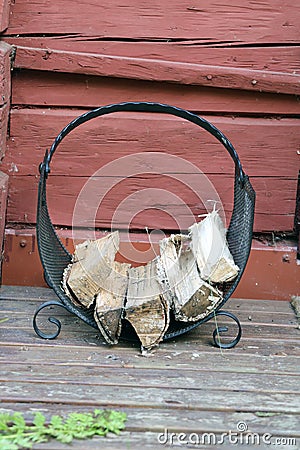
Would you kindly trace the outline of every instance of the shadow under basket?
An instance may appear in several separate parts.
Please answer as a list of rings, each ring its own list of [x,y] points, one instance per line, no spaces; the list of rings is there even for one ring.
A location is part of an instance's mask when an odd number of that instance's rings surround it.
[[[251,247],[254,216],[255,194],[248,177],[244,172],[238,156],[232,144],[217,128],[206,120],[188,111],[172,106],[157,103],[141,102],[127,102],[100,107],[83,114],[68,124],[55,139],[49,152],[46,151],[44,159],[39,168],[40,176],[38,191],[37,220],[36,229],[39,252],[44,271],[45,280],[57,295],[58,299],[43,303],[36,311],[33,320],[33,326],[38,336],[47,339],[53,339],[57,337],[61,328],[61,323],[54,316],[47,319],[57,327],[53,334],[47,334],[41,331],[37,324],[37,317],[40,311],[49,306],[61,306],[94,328],[98,329],[93,314],[93,310],[85,310],[74,305],[65,293],[62,287],[63,272],[67,265],[71,262],[72,256],[63,245],[56,233],[48,212],[46,188],[52,158],[56,149],[62,140],[73,130],[80,125],[92,119],[115,112],[127,111],[140,112],[152,112],[173,115],[194,123],[214,136],[223,145],[230,155],[235,165],[234,202],[230,223],[226,236],[229,249],[239,270],[238,276],[231,282],[222,284],[223,296],[223,302],[206,317],[196,322],[180,322],[171,317],[170,324],[163,340],[170,339],[187,332],[217,316],[222,315],[234,321],[236,330],[236,337],[228,341],[222,343],[220,338],[222,334],[229,330],[226,326],[217,326],[213,333],[214,344],[221,348],[232,348],[238,343],[241,337],[241,326],[236,316],[220,309],[233,293],[241,278],[247,263]],[[129,323],[123,318],[121,338],[129,340],[138,339]]]

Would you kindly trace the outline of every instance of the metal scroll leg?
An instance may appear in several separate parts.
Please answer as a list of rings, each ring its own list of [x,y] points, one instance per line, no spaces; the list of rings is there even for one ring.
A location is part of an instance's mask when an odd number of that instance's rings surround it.
[[[55,339],[59,334],[61,330],[61,323],[57,318],[53,317],[48,317],[48,321],[56,326],[57,328],[55,332],[51,334],[48,334],[41,331],[37,324],[37,317],[40,312],[41,311],[45,308],[51,306],[58,306],[68,310],[63,304],[57,301],[48,301],[39,306],[39,307],[36,311],[33,318],[33,327],[35,331],[38,336],[44,339],[49,339],[47,340]]]
[[[213,331],[213,338],[215,346],[220,347],[218,348],[226,349],[233,348],[240,341],[242,333],[242,330],[241,325],[237,317],[233,314],[229,312],[225,311],[217,311],[214,316],[218,316],[222,315],[228,317],[234,321],[237,325],[238,329],[237,335],[232,341],[225,343],[221,343],[221,337],[222,333],[224,333],[228,332],[228,327],[226,326],[219,327],[217,324],[217,328]]]

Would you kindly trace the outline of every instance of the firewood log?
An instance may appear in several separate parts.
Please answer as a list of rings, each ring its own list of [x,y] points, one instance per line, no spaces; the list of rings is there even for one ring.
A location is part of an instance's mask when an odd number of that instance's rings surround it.
[[[164,336],[169,324],[169,303],[163,295],[161,287],[157,280],[157,258],[143,266],[129,269],[129,279],[127,297],[127,302],[125,308],[125,317],[131,324],[135,330],[141,342],[142,351],[148,351],[157,346]]]
[[[83,306],[88,308],[93,304],[95,297],[100,291],[103,286],[104,281],[110,274],[115,256],[119,247],[119,233],[116,231],[100,239],[93,241],[87,241],[76,246],[73,262],[66,270],[63,283],[67,294],[72,294],[71,300],[75,297],[77,302]]]
[[[183,242],[187,240],[185,235],[171,235],[171,237],[163,239],[160,243],[161,258],[157,275],[162,286],[166,289],[167,285],[172,295],[172,307],[176,319],[182,321],[196,321],[205,317],[222,301],[222,296],[221,292],[209,284],[202,280],[199,274],[195,258],[191,250],[183,248]]]
[[[131,264],[124,264],[117,262],[113,262],[112,269],[110,273],[96,297],[96,300],[94,312],[94,318],[103,336],[108,343],[117,345],[121,331],[121,321],[126,295],[128,284],[128,271]]]
[[[222,221],[217,211],[215,210],[209,214],[201,222],[193,224],[189,229],[191,237],[191,249],[197,261],[198,268],[201,276],[203,279],[214,283],[219,283],[231,281],[237,276],[239,269],[237,265],[236,265],[230,252],[226,240],[226,230]]]

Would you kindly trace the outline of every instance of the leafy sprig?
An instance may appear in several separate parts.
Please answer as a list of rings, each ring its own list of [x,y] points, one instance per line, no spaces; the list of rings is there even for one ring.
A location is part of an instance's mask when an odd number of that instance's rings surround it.
[[[32,424],[27,424],[22,414],[18,412],[12,414],[4,413],[0,413],[0,446],[1,450],[17,450],[21,448],[27,449],[31,449],[34,443],[42,443],[54,438],[63,443],[69,443],[74,439],[87,439],[96,436],[106,436],[108,432],[119,434],[121,430],[125,428],[126,415],[125,413],[112,410],[102,410],[96,409],[91,413],[85,413],[73,412],[69,414],[64,418],[58,415],[53,415],[48,423],[46,423],[46,417],[40,412],[35,412]]]

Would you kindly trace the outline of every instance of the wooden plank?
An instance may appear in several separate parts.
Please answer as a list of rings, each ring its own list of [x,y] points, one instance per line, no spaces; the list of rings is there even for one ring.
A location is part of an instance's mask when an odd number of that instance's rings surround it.
[[[249,317],[241,316],[241,324],[243,328],[243,342],[247,345],[253,345],[258,348],[262,345],[266,345],[270,342],[274,342],[277,346],[279,341],[280,342],[290,346],[299,344],[299,337],[297,324],[293,323],[278,324],[273,315],[273,322],[265,316],[265,323],[256,322],[254,315],[249,321]],[[83,345],[86,343],[93,345],[100,345],[105,347],[105,343],[98,331],[84,323],[75,316],[70,314],[62,315],[56,308],[51,311],[47,310],[40,314],[38,323],[40,328],[45,330],[49,329],[49,324],[47,324],[47,319],[50,314],[60,319],[63,327],[61,337],[56,341],[57,345],[70,345],[73,338],[73,343],[77,345]],[[36,306],[30,302],[23,303],[22,307],[26,309],[23,314],[7,311],[4,300],[2,310],[4,315],[7,320],[1,325],[2,333],[1,340],[7,343],[14,341],[23,344],[27,344],[31,342],[33,337],[38,346],[48,345],[34,335],[31,322]],[[175,340],[178,352],[181,343],[187,345],[188,341],[198,345],[209,346],[211,345],[214,322],[203,324],[195,330]],[[230,320],[217,317],[218,326],[229,325],[229,336],[233,338],[232,333],[236,331],[231,328]],[[170,351],[169,345],[171,341],[166,341],[166,350]],[[116,351],[121,351],[123,345],[115,347]],[[134,345],[135,347],[139,344],[135,341]]]
[[[72,443],[72,449],[78,450],[82,450],[83,446],[87,450],[92,450],[103,447],[107,450],[119,450],[125,443],[126,447],[135,450],[139,450],[142,448],[156,450],[162,446],[157,439],[161,434],[161,442],[166,444],[165,448],[170,448],[179,445],[187,445],[190,438],[191,444],[194,448],[202,448],[195,446],[195,442],[203,442],[203,445],[208,445],[213,450],[219,448],[212,444],[222,442],[222,450],[232,450],[232,444],[226,441],[222,435],[217,433],[214,437],[203,434],[203,436],[199,434],[195,438],[195,434],[188,435],[180,434],[180,430],[177,426],[176,433],[170,432],[165,439],[162,426],[159,432],[145,431],[146,432],[134,431],[123,431],[118,437],[110,433],[105,437],[95,437],[89,440],[82,441],[80,440],[74,440]],[[266,450],[270,448],[271,443],[276,442],[276,449],[281,450],[286,450],[287,444],[289,445],[289,450],[297,450],[297,438],[291,437],[292,438],[278,437],[274,435],[271,442],[267,444],[262,443],[262,437],[259,438],[261,442],[259,445],[261,449]],[[71,445],[53,441],[47,443],[35,444],[35,450],[68,450]],[[257,444],[251,445],[247,445],[248,450],[257,450]],[[232,431],[236,430],[236,424]],[[231,437],[231,441],[235,440]],[[254,437],[256,441],[258,438]]]
[[[195,432],[213,432],[217,433],[226,432],[236,429],[236,424],[243,420],[248,423],[249,428],[253,432],[260,433],[264,433],[266,429],[273,435],[289,436],[288,435],[298,436],[298,420],[297,416],[285,414],[285,415],[276,415],[268,417],[260,417],[260,421],[255,414],[242,412],[234,412],[232,413],[212,411],[198,412],[186,410],[184,411],[175,411],[172,415],[168,409],[157,411],[145,409],[139,409],[121,408],[127,415],[126,430],[138,430],[141,432],[151,427],[153,431],[160,432],[162,425],[170,431],[178,432],[180,430],[190,433]],[[60,414],[64,416],[72,411],[71,407],[67,405],[44,405],[40,403],[22,403],[14,404],[6,403],[0,410],[9,412],[14,411],[22,411],[27,420],[32,419],[32,415],[36,410],[40,410],[46,416],[47,422],[53,414]],[[79,412],[93,411],[92,407],[79,406],[77,410]]]
[[[256,342],[247,338],[234,349],[222,352],[204,344],[202,338],[206,333],[202,326],[183,337],[161,345],[157,352],[146,358],[138,355],[138,345],[124,342],[113,348],[95,340],[87,330],[87,326],[80,321],[78,332],[73,337],[63,328],[61,337],[55,341],[46,342],[39,339],[29,329],[32,312],[37,304],[50,298],[51,291],[47,289],[17,288],[2,287],[0,293],[2,314],[11,311],[10,324],[3,321],[0,348],[1,412],[21,411],[29,422],[31,413],[38,410],[44,413],[48,421],[52,414],[66,414],[73,411],[90,411],[96,407],[117,408],[127,413],[126,430],[121,435],[99,440],[75,441],[71,447],[93,449],[102,445],[111,450],[123,447],[124,441],[134,449],[145,447],[156,449],[158,444],[158,434],[167,429],[169,433],[198,433],[214,433],[219,439],[223,433],[236,430],[239,422],[247,424],[248,431],[262,435],[268,431],[274,438],[279,435],[290,448],[295,448],[299,437],[299,396],[297,392],[297,384],[299,352],[299,333],[288,320],[293,314],[287,302],[263,302],[256,313],[251,308],[259,307],[261,302],[232,300],[234,308],[241,311],[241,316],[245,319],[250,308],[254,319],[248,323]],[[274,333],[269,335],[267,323],[257,331],[257,316],[267,318],[269,313],[274,319]],[[48,450],[67,450],[64,445],[52,441],[37,448]],[[61,311],[60,317],[63,321],[73,316]],[[286,340],[288,328],[290,334],[296,337],[295,343],[291,340]],[[5,343],[7,330],[10,334],[10,343]],[[266,332],[265,339],[260,338],[261,330]],[[221,445],[227,450],[231,446]],[[275,320],[280,316],[280,323]],[[284,315],[287,322],[282,321]]]
[[[299,169],[298,178],[297,188],[296,201],[295,213],[294,224],[294,230],[296,235],[297,243],[297,262],[300,261],[300,171]]]
[[[128,388],[121,386],[93,386],[77,385],[75,390],[71,384],[57,386],[55,382],[45,384],[33,382],[19,381],[17,385],[4,380],[1,385],[2,402],[19,402],[40,401],[45,404],[52,403],[59,403],[73,405],[86,405],[98,407],[121,408],[119,407],[165,408],[169,403],[175,409],[188,409],[197,411],[211,409],[212,403],[216,411],[232,411],[241,410],[249,412],[266,411],[277,413],[291,413],[296,414],[300,412],[299,401],[299,394],[269,393],[253,392],[250,397],[248,392],[223,391],[204,389],[187,389],[177,388],[170,390],[162,387],[154,388],[130,387],[130,398],[128,398]]]
[[[236,300],[232,299],[228,304],[228,309],[238,314],[242,324],[251,331],[255,331],[255,335],[265,327],[264,331],[268,334],[275,337],[278,333],[287,338],[297,336],[297,324],[295,315],[293,311],[290,307],[289,303],[278,303],[274,301],[269,303],[267,310],[255,312],[256,304],[259,309],[259,301],[249,301],[245,300],[239,301],[245,304],[244,310]],[[33,313],[42,300],[56,299],[54,292],[51,297],[37,298],[33,300],[31,297],[22,299],[22,294],[14,299],[5,300],[5,297],[1,299],[1,309],[4,315],[10,320],[15,320],[18,325],[24,328],[28,327],[28,316]],[[65,324],[71,325],[71,329],[81,323],[75,316],[71,315],[63,310],[55,308],[55,314],[62,318]],[[195,334],[199,331],[203,335],[211,325],[207,324],[202,324]],[[3,323],[2,328],[10,328],[11,323]],[[228,323],[228,318],[218,318],[219,323],[221,321]],[[40,316],[45,318],[50,311],[46,312]],[[96,331],[92,328],[87,328],[91,333]],[[272,304],[275,311],[269,312]],[[22,287],[18,288],[15,293],[19,292]],[[251,306],[246,306],[248,302]],[[279,316],[283,319],[278,320]],[[236,308],[233,307],[236,303]]]
[[[0,107],[5,104],[9,102],[10,98],[11,84],[11,77],[10,54],[12,47],[4,41],[0,41]],[[0,4],[0,19],[1,17],[1,2]],[[5,4],[7,1],[5,0]]]
[[[126,113],[118,113],[92,120],[74,130],[60,145],[53,159],[52,173],[58,175],[91,175],[102,166],[119,158],[139,152],[162,152],[186,159],[206,173],[233,174],[233,162],[222,145],[211,135],[193,124],[175,117],[162,114]],[[286,176],[296,179],[298,175],[299,156],[296,151],[300,144],[298,129],[300,122],[296,119],[273,119],[209,116],[203,116],[222,131],[231,141],[237,150],[245,171],[250,176]],[[40,109],[11,110],[10,138],[6,157],[3,162],[5,172],[18,176],[35,174],[44,155],[45,149],[50,147],[55,137],[68,122],[82,114],[82,110]],[[144,162],[139,155],[134,159],[127,160],[140,172],[145,170]],[[171,162],[166,155],[165,170],[169,169]],[[175,170],[179,172],[184,169],[179,167]],[[85,142],[84,148],[81,142]]]
[[[281,338],[286,341],[297,341],[297,324],[295,320],[288,320],[286,315],[281,322],[276,316],[270,317],[270,315],[261,316],[257,319],[255,314],[246,316],[238,314],[238,317],[243,328],[243,338],[248,339],[257,339],[257,334],[259,334],[259,338],[264,340]],[[34,313],[39,304],[34,307],[28,301],[28,308],[31,312],[22,313],[15,311],[7,310],[4,302],[3,309],[3,314],[7,319],[0,328],[5,332],[8,337],[9,331],[13,324],[19,329],[25,330],[27,334],[32,331],[32,326],[30,318]],[[69,336],[78,330],[88,333],[92,336],[99,332],[92,327],[88,327],[82,322],[75,315],[65,314],[59,310],[55,310],[54,315],[60,319],[65,329],[65,334]],[[198,330],[185,336],[191,340],[203,339],[201,337],[209,337],[215,323],[213,321],[201,325]],[[47,319],[51,311],[47,310],[39,316],[41,325],[48,328]],[[220,326],[224,325],[229,326],[233,326],[232,321],[225,317],[217,317],[216,319]],[[228,304],[227,310],[232,311]]]
[[[191,341],[188,335],[162,344],[155,354],[145,358],[140,355],[138,345],[123,341],[112,349],[99,341],[95,344],[87,341],[83,332],[81,341],[67,340],[62,341],[61,337],[54,341],[45,341],[35,337],[32,331],[30,335],[31,340],[26,342],[16,339],[9,342],[1,341],[1,347],[0,360],[4,363],[8,361],[23,364],[55,364],[58,370],[62,367],[80,366],[95,367],[100,371],[104,368],[133,368],[171,371],[179,368],[184,375],[186,370],[204,370],[210,372],[220,371],[234,373],[259,373],[299,375],[299,345],[280,341],[260,344],[256,341],[238,345],[234,350],[220,352],[220,350],[212,347],[211,341],[206,343],[200,339]],[[201,358],[205,358],[205,368]],[[251,366],[248,365],[251,358]]]
[[[285,326],[264,324],[253,324],[250,322],[241,323],[243,330],[243,342],[248,345],[259,342],[269,343],[269,341],[278,342],[280,339],[287,344],[299,344],[299,337],[296,325]],[[80,321],[76,316],[66,317],[56,316],[61,319],[63,330],[60,340],[70,345],[73,339],[74,343],[80,345],[81,342],[87,341],[95,345],[100,342],[104,346],[104,340],[100,332]],[[12,339],[11,328],[16,326],[15,333],[15,339],[20,343],[29,343],[33,332],[31,320],[34,314],[34,310],[31,315],[27,314],[26,318],[18,316],[15,319],[8,315],[5,323],[1,326],[2,342],[10,343]],[[180,339],[191,340],[194,344],[199,341],[207,346],[212,345],[212,335],[214,328],[214,322],[202,324],[195,336],[191,334]],[[230,321],[224,321],[217,317],[217,323],[221,326],[225,325],[231,328],[228,333],[228,340],[234,338],[235,330]],[[51,331],[47,322],[48,316],[54,314],[49,313],[41,315],[39,319],[39,325],[42,330],[47,330]]]
[[[173,369],[170,373],[154,368],[153,370],[145,369],[103,368],[100,372],[98,367],[71,366],[67,367],[57,366],[53,363],[38,363],[24,364],[12,363],[8,360],[2,362],[3,368],[0,374],[0,383],[8,381],[17,385],[20,381],[49,384],[55,379],[58,386],[68,384],[75,386],[80,385],[91,386],[111,386],[155,388],[163,387],[164,389],[189,388],[201,390],[205,384],[205,389],[214,391],[220,389],[216,383],[216,378],[222,378],[222,391],[234,391],[238,385],[243,385],[246,392],[259,392],[270,393],[279,392],[289,394],[298,393],[297,387],[298,377],[294,375],[261,373],[257,374],[223,372],[219,370],[209,372],[185,370],[183,375],[181,369]]]
[[[188,174],[189,181],[187,187],[170,177],[149,175],[124,179],[119,187],[118,183],[122,179],[106,177],[91,180],[91,192],[97,193],[97,203],[100,196],[108,192],[108,186],[114,186],[104,198],[94,220],[92,203],[89,202],[89,210],[83,212],[77,223],[83,226],[127,228],[130,224],[130,230],[145,228],[171,230],[178,229],[185,230],[194,223],[198,214],[204,214],[206,210],[199,201],[199,197],[189,187],[194,180],[200,175]],[[282,177],[267,178],[253,177],[252,182],[258,198],[256,209],[254,227],[255,231],[293,230],[294,201],[296,188],[296,180]],[[52,175],[48,182],[48,204],[53,223],[62,226],[71,226],[76,200],[87,179],[86,177],[69,177],[69,182],[65,184],[65,177]],[[31,224],[36,222],[37,185],[38,181],[36,176],[11,176],[10,180],[7,221]],[[222,201],[228,221],[232,210],[232,188],[233,180],[230,176],[211,175],[210,178]],[[160,187],[153,191],[153,183]],[[180,201],[172,193],[176,196],[180,192]],[[89,197],[91,202],[93,198]]]
[[[15,286],[3,285],[0,289],[1,306],[7,311],[13,311],[16,313],[19,309],[20,313],[23,309],[23,305],[19,305],[19,301],[24,301],[26,305],[34,305],[44,300],[44,301],[53,300],[56,296],[52,289],[42,287],[22,286]],[[230,310],[243,314],[248,317],[249,313],[256,313],[256,316],[276,315],[276,321],[288,316],[291,318],[295,318],[294,312],[289,302],[279,302],[275,300],[255,300],[232,298],[228,304],[230,305]],[[18,302],[14,302],[13,300],[17,300]]]
[[[20,300],[39,301],[43,300],[45,301],[53,299],[53,295],[55,295],[52,289],[40,287],[33,288],[32,286],[21,287],[19,286],[11,286],[3,285],[0,289],[0,300]]]
[[[199,7],[191,5],[188,0],[173,0],[172,5],[156,1],[150,4],[143,2],[137,6],[135,0],[112,0],[110,4],[91,4],[88,0],[76,1],[73,6],[68,12],[68,17],[61,13],[66,9],[64,0],[46,1],[38,1],[16,2],[12,7],[12,15],[7,34],[76,34],[80,37],[89,36],[93,37],[143,39],[180,39],[185,38],[198,39],[204,42],[216,43],[222,41],[233,43],[246,42],[266,43],[297,42],[299,37],[297,27],[300,10],[299,5],[292,0],[271,0],[244,6],[238,0],[234,0],[228,4],[218,0],[213,3],[204,4]]]
[[[66,35],[56,36],[37,36],[23,37],[19,35],[13,37],[5,36],[5,40],[13,45],[22,47],[52,49],[64,51],[68,53],[74,52],[110,55],[147,59],[156,59],[166,61],[197,63],[212,66],[216,65],[230,67],[238,67],[247,69],[262,70],[296,74],[300,74],[299,45],[286,46],[285,43],[273,45],[272,47],[258,46],[254,43],[248,46],[240,45],[235,46],[225,42],[216,44],[212,42],[204,43],[200,40],[191,40],[185,39],[181,41],[137,40],[102,40],[100,36],[96,39],[84,39],[79,36]],[[20,67],[23,61],[19,60]]]
[[[295,329],[297,329],[297,322],[296,317],[292,312],[278,315],[278,313],[249,313],[249,311],[242,313],[235,309],[231,304],[234,299],[232,299],[229,303],[226,309],[238,316],[240,323],[250,329],[256,330],[257,327],[267,327],[266,331],[271,335],[276,335],[276,329],[274,333],[276,327],[281,329],[286,336],[293,335]],[[28,328],[28,313],[20,312],[18,306],[14,304],[10,306],[8,301],[1,300],[2,312],[4,316],[14,317],[17,323],[24,328]],[[55,314],[57,317],[63,320],[64,324],[68,326],[70,331],[77,327],[78,322],[77,318],[62,310],[58,310]],[[41,304],[41,300],[38,302],[32,302],[27,299],[26,304],[30,308],[32,308],[32,314],[35,310]],[[222,323],[230,324],[231,323],[230,319],[222,318]],[[9,328],[9,324],[3,324],[3,328]],[[54,296],[50,299],[53,300]]]
[[[105,77],[125,78],[177,83],[189,85],[206,86],[230,89],[240,89],[263,92],[269,92],[298,95],[300,91],[300,76],[295,74],[238,68],[233,68],[215,65],[211,66],[194,63],[164,61],[156,59],[132,58],[89,53],[72,52],[50,49],[31,48],[18,46],[14,67],[39,70],[43,70],[94,75]]]
[[[59,106],[92,108],[102,105],[128,101],[145,101],[172,104],[182,108],[203,113],[216,112],[220,113],[267,114],[294,115],[300,113],[300,104],[296,96],[279,94],[274,95],[270,93],[229,90],[196,86],[181,85],[169,83],[158,83],[141,80],[118,79],[83,75],[72,75],[62,73],[25,70],[13,72],[12,99],[12,105]]]
[[[10,95],[10,82],[11,78],[10,69],[10,56],[11,46],[3,42],[0,42],[0,161],[5,154],[7,142],[8,122]],[[4,232],[6,220],[7,195],[8,191],[8,175],[0,171],[0,252],[1,256],[0,261],[0,284],[2,280],[2,255],[4,239]],[[0,1],[0,33],[7,26],[8,2],[6,1]]]
[[[291,321],[296,324],[295,318],[295,314],[289,302],[279,302],[275,300],[263,300],[231,298],[229,303],[231,311],[242,315],[248,317],[250,313],[256,315],[256,322],[260,320],[260,317],[270,316],[271,317],[276,316],[276,321],[283,320],[283,323],[290,323]],[[16,313],[17,311],[22,312],[22,305],[19,304],[19,301],[24,301],[26,305],[30,305],[34,306],[42,301],[52,300],[57,297],[53,290],[45,287],[19,286],[2,285],[0,289],[0,297],[2,306],[6,311],[10,311]],[[14,300],[18,300],[17,304]],[[63,310],[61,312],[63,315]]]
[[[0,33],[7,29],[8,25],[9,25],[10,7],[10,0],[0,0]]]
[[[3,158],[3,157],[6,152],[8,127],[9,113],[9,104],[7,103],[2,106],[0,106],[0,159]]]
[[[5,153],[6,147],[8,124],[9,106],[10,100],[11,82],[10,59],[11,46],[1,41],[0,44],[0,161]],[[1,24],[1,12],[5,13],[5,11],[1,10],[1,5],[3,9],[6,3],[0,4],[0,26]]]
[[[2,283],[2,264],[3,258],[2,258],[4,242],[4,234],[6,219],[7,196],[8,192],[8,179],[9,179],[8,175],[7,175],[0,171],[0,251],[1,255],[0,262],[0,279]]]

